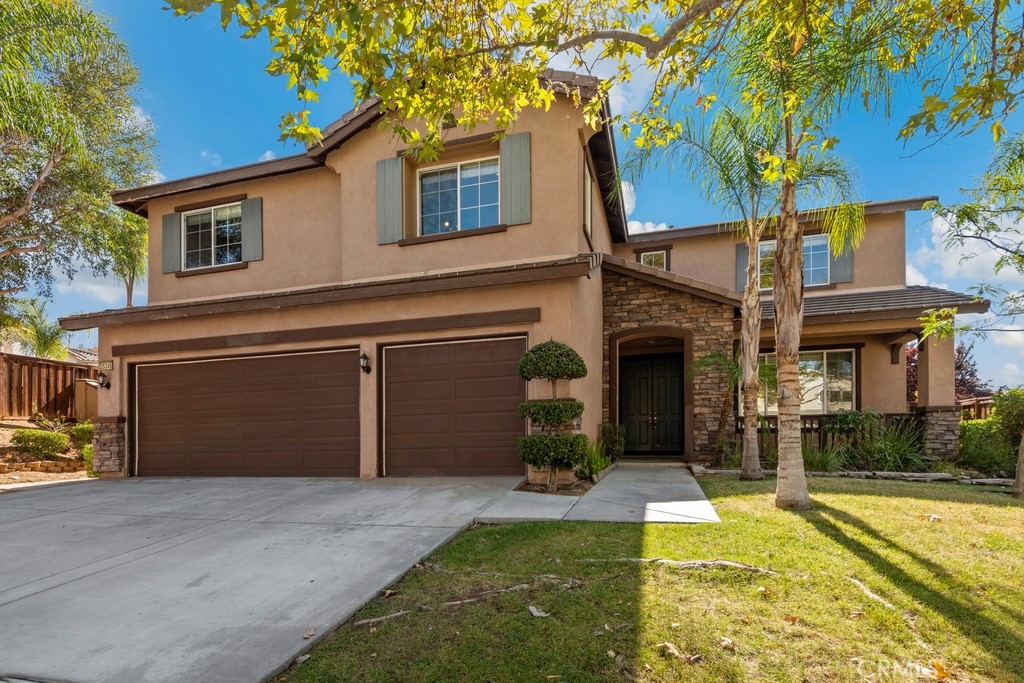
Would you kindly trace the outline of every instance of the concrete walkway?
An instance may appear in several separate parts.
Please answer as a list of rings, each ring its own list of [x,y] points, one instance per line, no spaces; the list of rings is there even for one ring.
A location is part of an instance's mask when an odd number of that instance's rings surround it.
[[[688,469],[681,466],[668,466],[652,463],[622,463],[581,497],[512,491],[479,514],[475,520],[480,523],[501,523],[531,521],[580,521],[686,523],[719,522],[719,517]]]

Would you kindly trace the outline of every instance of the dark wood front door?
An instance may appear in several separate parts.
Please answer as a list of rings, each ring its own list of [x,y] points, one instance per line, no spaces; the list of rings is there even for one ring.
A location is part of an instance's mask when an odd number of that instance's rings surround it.
[[[677,454],[683,451],[683,383],[681,358],[675,356],[652,356],[628,357],[621,360],[620,381],[621,390],[620,401],[621,420],[625,428],[625,453],[652,454],[656,453]]]

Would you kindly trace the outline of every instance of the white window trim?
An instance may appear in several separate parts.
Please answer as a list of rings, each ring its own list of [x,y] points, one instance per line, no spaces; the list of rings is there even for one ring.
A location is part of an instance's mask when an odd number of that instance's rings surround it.
[[[822,353],[825,371],[827,374],[828,362],[828,353],[842,353],[847,352],[851,354],[851,374],[852,392],[851,401],[853,410],[857,410],[857,399],[861,388],[858,384],[857,379],[858,355],[856,347],[848,348],[810,349],[801,349],[798,354],[809,353]],[[823,384],[822,404],[823,408],[822,415],[836,414],[829,410],[827,391]],[[767,393],[764,398],[758,396],[758,415],[767,415]],[[758,367],[760,367],[764,359],[773,353],[758,353]],[[740,417],[743,413],[742,400],[739,405]],[[816,415],[820,413],[805,413],[811,415]],[[777,415],[777,406],[774,414]]]
[[[231,202],[210,206],[181,213],[180,231],[180,258],[182,271],[202,270],[208,268],[216,267],[219,265],[231,265],[229,264],[217,264],[213,263],[213,258],[211,254],[211,266],[196,266],[191,268],[186,266],[187,257],[186,240],[186,220],[189,216],[206,213],[211,213],[211,253],[215,248],[215,231],[216,227],[214,223],[213,212],[218,209],[227,207],[238,206],[241,212],[241,201]],[[242,263],[245,259],[241,259],[233,263]],[[241,223],[241,215],[239,219]]]
[[[668,251],[663,249],[655,249],[653,250],[645,251],[638,253],[638,262],[643,266],[654,268],[659,268],[656,266],[644,264],[644,257],[653,254],[663,254],[665,267],[660,269],[667,271],[668,269]]]
[[[454,168],[458,170],[462,165],[478,163],[489,161],[498,161],[498,169],[497,173],[498,181],[498,221],[495,225],[501,225],[501,193],[500,160],[499,156],[495,155],[486,157],[467,159],[461,161],[425,167],[417,169],[416,186],[416,232],[417,236],[423,236],[422,227],[422,187],[421,178],[423,174],[436,172]],[[462,202],[461,197],[461,184],[458,171],[456,181],[457,201],[457,224],[455,232],[462,232],[461,219]],[[476,229],[483,227],[494,227],[492,226],[480,226]]]
[[[761,251],[762,247],[777,247],[777,240],[768,240],[759,242],[758,247],[758,257],[757,261],[758,265],[757,278],[759,286],[761,281]],[[828,236],[820,233],[815,235],[805,236],[803,240],[805,244],[809,241],[819,242],[823,240],[827,243]],[[831,257],[826,265],[827,278],[826,282],[809,286],[816,287],[824,286],[831,283]],[[771,291],[772,287],[759,287],[759,291],[764,292]]]

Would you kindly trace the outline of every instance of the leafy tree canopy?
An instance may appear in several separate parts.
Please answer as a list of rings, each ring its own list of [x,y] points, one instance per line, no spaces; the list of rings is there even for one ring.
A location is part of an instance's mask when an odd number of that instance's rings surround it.
[[[72,276],[78,259],[83,256],[86,239],[110,209],[110,190],[141,182],[153,169],[151,126],[134,106],[132,95],[138,76],[127,49],[104,18],[86,8],[76,0],[4,0],[0,5],[0,295],[15,293],[33,283],[46,292],[55,268]]]
[[[1001,133],[1000,119],[1015,107],[1023,64],[1018,2],[1006,0],[730,0],[569,0],[554,2],[532,0],[408,3],[401,0],[383,0],[371,4],[353,0],[168,0],[176,13],[189,16],[218,4],[224,27],[237,20],[247,38],[266,34],[274,54],[267,72],[286,77],[301,106],[282,118],[283,135],[312,143],[319,139],[321,131],[310,123],[307,103],[318,100],[318,90],[336,71],[353,78],[359,102],[377,96],[386,110],[395,114],[385,123],[429,157],[441,146],[441,130],[456,110],[457,123],[467,129],[489,120],[506,129],[525,107],[548,107],[558,91],[579,93],[544,76],[548,67],[571,64],[576,70],[589,71],[598,59],[616,65],[614,73],[584,109],[595,124],[609,87],[629,80],[642,68],[656,75],[649,106],[621,121],[641,146],[664,144],[680,133],[670,114],[678,98],[694,98],[703,76],[720,62],[723,46],[756,24],[771,27],[764,39],[789,45],[795,54],[811,35],[845,36],[877,44],[870,61],[892,73],[913,75],[922,88],[921,107],[906,120],[902,134],[966,127],[995,118],[993,133]],[[752,79],[747,88],[753,101],[761,97],[762,83]],[[805,103],[795,90],[786,101],[794,110]],[[703,92],[702,101],[711,104],[715,93]],[[408,121],[423,121],[423,129],[412,129]],[[761,61],[771,70],[771,56]]]

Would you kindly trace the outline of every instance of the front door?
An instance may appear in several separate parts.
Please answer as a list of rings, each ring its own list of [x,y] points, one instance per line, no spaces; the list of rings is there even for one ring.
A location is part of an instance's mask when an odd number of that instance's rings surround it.
[[[681,453],[683,449],[683,427],[682,406],[683,390],[681,358],[677,355],[629,357],[622,359],[620,373],[620,410],[622,423],[625,429],[625,452],[633,454]]]

